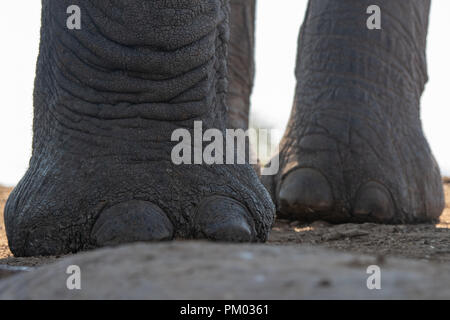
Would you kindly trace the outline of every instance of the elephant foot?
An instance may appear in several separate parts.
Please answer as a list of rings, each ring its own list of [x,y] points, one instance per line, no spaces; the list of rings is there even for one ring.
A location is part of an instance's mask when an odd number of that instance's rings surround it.
[[[372,112],[366,107],[359,105],[359,111],[352,113],[338,108],[328,112],[323,112],[320,117],[313,116],[307,121],[292,120],[280,147],[280,173],[273,177],[263,177],[263,181],[272,193],[277,206],[278,216],[287,219],[305,221],[323,220],[334,223],[362,222],[391,223],[417,223],[437,221],[444,207],[444,200],[440,172],[422,132],[419,121],[412,121],[407,117],[398,117],[394,123],[389,117],[377,119],[364,115]]]
[[[229,10],[228,1],[118,1],[113,3],[83,1],[83,28],[75,32],[66,28],[65,1],[48,1],[43,7],[42,34],[34,97],[34,130],[33,153],[28,170],[9,198],[5,208],[5,224],[10,248],[15,256],[56,255],[105,246],[137,241],[164,241],[174,239],[209,239],[217,241],[266,241],[276,211],[269,195],[249,164],[198,164],[198,152],[208,151],[198,147],[196,122],[201,122],[200,135],[208,130],[221,133],[226,129],[227,50],[229,35]],[[185,147],[180,153],[190,161],[179,161],[173,157],[179,144]],[[182,132],[183,142],[176,142],[177,132]],[[185,136],[195,138],[186,144]],[[208,150],[218,156],[219,150]]]
[[[117,157],[95,158],[82,158],[64,153],[51,156],[47,155],[33,158],[31,167],[8,199],[5,211],[5,219],[10,249],[17,256],[56,255],[94,248],[138,241],[167,241],[175,238],[202,239],[232,242],[261,242],[266,240],[274,218],[274,208],[270,197],[250,165],[217,165],[213,166],[193,165],[173,165],[170,161],[134,161]]]
[[[296,72],[297,84],[294,104],[290,119],[279,149],[280,173],[273,177],[265,177],[265,183],[272,193],[280,216],[291,219],[306,221],[321,219],[331,222],[415,223],[436,221],[444,208],[443,187],[439,169],[423,133],[420,117],[420,99],[427,81],[426,54],[426,44],[427,24],[413,24],[414,18],[419,11],[424,22],[428,20],[429,2],[408,2],[408,6],[400,7],[393,1],[383,1],[383,12],[392,18],[379,33],[354,23],[366,18],[364,5],[354,7],[357,1],[310,1],[299,38]],[[400,36],[396,23],[406,24]],[[405,36],[415,39],[411,42],[401,41]]]

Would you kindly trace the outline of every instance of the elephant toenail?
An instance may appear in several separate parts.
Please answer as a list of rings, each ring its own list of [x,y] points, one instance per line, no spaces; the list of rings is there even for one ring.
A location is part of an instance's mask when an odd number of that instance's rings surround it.
[[[196,236],[199,238],[204,238],[217,241],[232,242],[252,242],[255,238],[255,228],[252,220],[246,208],[236,200],[227,197],[219,196],[212,196],[201,202],[197,210],[195,218]]]
[[[150,202],[137,200],[131,200],[113,206],[102,211],[93,228],[91,234],[91,238],[97,246],[111,246],[125,243],[141,241],[158,241],[171,240],[173,237],[174,229],[171,222],[163,211],[157,206]]]
[[[334,204],[334,201],[330,185],[324,176],[316,170],[308,168],[301,168],[293,171],[288,174],[281,185],[278,197],[280,212],[294,218],[303,218],[311,213],[328,211],[332,209]]]
[[[368,182],[359,191],[355,201],[353,213],[356,220],[362,219],[362,221],[366,221],[370,220],[376,222],[381,222],[386,223],[394,217],[395,213],[395,207],[390,192],[382,184],[375,182]]]

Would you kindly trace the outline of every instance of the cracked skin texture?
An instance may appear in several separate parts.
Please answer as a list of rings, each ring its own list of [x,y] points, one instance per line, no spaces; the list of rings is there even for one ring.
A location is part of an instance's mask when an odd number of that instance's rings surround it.
[[[10,196],[4,213],[10,248],[16,256],[60,254],[111,244],[140,240],[150,241],[197,237],[228,241],[265,241],[274,219],[274,206],[250,165],[208,166],[204,165],[174,166],[170,160],[170,133],[179,128],[193,129],[193,121],[202,120],[204,129],[246,126],[253,75],[254,2],[231,1],[232,9],[239,7],[240,16],[233,16],[227,69],[227,50],[230,34],[228,1],[222,0],[171,1],[77,1],[83,12],[83,29],[75,32],[65,29],[66,8],[74,1],[43,1],[41,42],[34,96],[35,111],[33,153],[28,172]],[[346,0],[342,1],[316,0],[310,2],[300,37],[296,75],[298,82],[292,115],[280,148],[281,172],[275,177],[265,177],[264,182],[271,193],[281,217],[297,220],[327,220],[333,222],[382,222],[387,223],[436,221],[443,209],[443,196],[439,170],[423,135],[420,120],[420,99],[426,80],[425,45],[430,1],[380,1],[385,15],[382,32],[365,30],[367,1]],[[238,30],[248,31],[245,38]]]

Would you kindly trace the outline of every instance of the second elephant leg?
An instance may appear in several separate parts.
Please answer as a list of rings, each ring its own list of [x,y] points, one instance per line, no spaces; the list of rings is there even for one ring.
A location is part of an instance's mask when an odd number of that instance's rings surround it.
[[[250,97],[253,87],[253,82],[255,69],[254,58],[255,34],[255,22],[256,0],[230,0],[231,11],[230,20],[230,38],[228,54],[228,77],[229,85],[227,98],[228,114],[228,120],[227,127],[231,129],[247,129],[249,120]]]
[[[309,220],[327,220],[333,222],[354,222],[413,223],[437,220],[443,210],[444,202],[440,171],[422,131],[420,116],[420,98],[427,80],[426,59],[426,42],[430,1],[420,0],[403,1],[397,0],[378,0],[382,16],[382,30],[370,30],[366,27],[367,9],[372,2],[357,0],[338,1],[330,0],[315,0],[309,2],[308,9],[300,35],[296,75],[298,81],[294,105],[289,123],[280,147],[280,173],[274,177],[265,177],[265,183],[272,192],[280,216],[292,219]]]

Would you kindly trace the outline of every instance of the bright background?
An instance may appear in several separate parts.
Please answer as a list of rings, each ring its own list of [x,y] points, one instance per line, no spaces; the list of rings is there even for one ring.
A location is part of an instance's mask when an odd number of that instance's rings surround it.
[[[15,185],[25,172],[31,152],[32,122],[32,95],[35,67],[39,41],[40,11],[40,0],[25,1],[2,1],[0,5],[0,38],[3,44],[0,51],[0,184]],[[255,88],[252,100],[253,105],[252,117],[262,119],[266,125],[283,131],[289,116],[293,98],[295,84],[294,73],[298,32],[306,7],[307,0],[285,0],[279,1],[259,0],[258,7],[257,38],[257,70]],[[430,80],[422,100],[422,115],[424,130],[444,175],[450,175],[450,145],[448,141],[450,129],[450,100],[447,95],[450,84],[448,75],[450,71],[450,48],[448,40],[450,31],[450,23],[447,16],[450,11],[450,0],[433,0],[432,7],[430,29],[428,41],[428,59]]]

